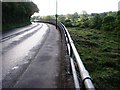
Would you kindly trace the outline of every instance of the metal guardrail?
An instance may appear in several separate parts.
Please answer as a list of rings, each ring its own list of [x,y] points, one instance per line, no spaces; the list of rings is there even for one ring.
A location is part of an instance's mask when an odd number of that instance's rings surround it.
[[[85,68],[79,55],[76,49],[72,39],[71,38],[71,37],[68,31],[64,25],[62,23],[62,25],[64,32],[67,44],[68,52],[70,59],[71,67],[74,80],[75,86],[75,87],[77,90],[80,89],[84,88],[88,90],[95,90],[95,88],[92,82],[92,81],[91,77],[90,77],[88,72]],[[81,80],[78,79],[77,72],[76,67],[75,69],[76,63],[79,69],[79,72]]]
[[[61,23],[58,23],[57,25],[60,30],[61,36],[64,37],[66,42],[67,48],[68,53],[71,66],[73,76],[75,87],[77,90],[83,89],[88,90],[95,90],[95,88],[92,82],[92,80],[88,72],[85,68],[79,55],[76,48],[70,35],[68,31],[65,26]],[[55,21],[39,21],[37,22],[49,23],[55,25],[56,25]],[[78,74],[76,73],[79,72]],[[77,69],[76,67],[77,65]],[[78,75],[79,73],[79,77]]]

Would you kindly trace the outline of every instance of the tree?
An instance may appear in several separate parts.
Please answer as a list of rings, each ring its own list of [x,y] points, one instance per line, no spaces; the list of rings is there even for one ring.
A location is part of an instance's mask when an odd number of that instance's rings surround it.
[[[102,23],[102,19],[99,14],[93,14],[95,15],[91,15],[89,19],[89,27],[91,28],[100,29]]]
[[[30,19],[33,13],[34,14],[36,12],[40,11],[39,10],[36,5],[32,2],[2,2],[2,21],[3,29],[5,28],[9,28],[9,27],[17,25],[16,24],[20,25],[21,24],[25,24],[26,22],[26,24],[30,23]],[[13,25],[10,25],[11,24]]]
[[[65,23],[65,19],[66,19],[65,15],[59,15],[58,20],[59,21],[63,23],[64,24]]]
[[[118,35],[120,35],[120,11],[117,12],[116,21],[116,26],[115,30]]]
[[[50,21],[51,20],[55,20],[55,16],[54,15],[50,15],[48,16],[43,16],[42,19],[45,20]]]
[[[89,26],[88,23],[89,23],[88,19],[89,21],[88,15],[86,11],[82,11],[82,14],[80,16],[80,27],[85,28]]]
[[[79,18],[79,15],[76,11],[73,15],[73,17],[74,19]]]
[[[71,19],[66,19],[64,25],[67,27],[72,27],[72,23]]]
[[[107,16],[103,19],[102,24],[102,25],[101,29],[106,30],[114,30],[115,28],[115,17],[111,16]]]

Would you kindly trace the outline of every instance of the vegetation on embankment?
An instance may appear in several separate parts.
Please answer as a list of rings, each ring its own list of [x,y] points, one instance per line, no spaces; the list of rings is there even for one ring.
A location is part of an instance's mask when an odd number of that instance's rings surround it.
[[[30,21],[31,15],[35,14],[34,13],[39,11],[36,5],[32,2],[2,2],[2,28],[3,32],[14,28],[23,26],[27,25],[31,23]]]
[[[62,22],[68,29],[77,49],[80,56],[86,68],[90,74],[91,78],[92,77],[95,84],[95,87],[99,89],[100,90],[119,90],[120,88],[120,84],[119,86],[120,80],[120,11],[116,12],[111,12],[97,13],[87,14],[86,10],[81,13],[83,14],[78,14],[77,12],[73,14],[61,15],[58,16],[58,21]],[[41,20],[41,19],[46,20],[55,20],[55,15],[50,15],[52,16],[46,16],[42,17],[36,16],[32,17],[32,20],[36,19]]]
[[[68,29],[77,49],[80,56],[81,57],[86,68],[90,74],[91,78],[92,77],[95,84],[95,87],[101,90],[101,89],[106,90],[119,90],[120,86],[119,87],[120,79],[120,39],[120,12],[106,12],[108,13],[94,14],[88,15],[85,13],[77,18],[70,19],[72,18],[67,18],[68,21],[62,22],[66,24],[65,25],[70,27]]]
[[[74,14],[60,15],[58,15],[58,21],[63,23],[66,27],[74,27],[87,28],[94,29],[103,30],[107,31],[114,32],[118,33],[120,36],[120,11],[116,12],[115,10],[115,12],[109,11],[111,12],[96,13],[87,14],[87,12],[86,11],[82,11],[81,15],[80,13],[79,15],[76,11]],[[55,17],[55,15],[50,15],[52,16],[42,16],[44,17],[36,16],[32,17],[31,20],[36,20],[34,19],[41,20],[53,20],[57,19]]]
[[[84,64],[86,68],[90,74],[90,75],[93,79],[96,88],[106,90],[119,90],[120,86],[119,84],[120,82],[120,58],[119,60],[120,54],[120,36],[119,36],[115,33],[114,32],[102,31],[94,29],[90,29],[74,28],[68,28],[68,29],[77,49],[80,56],[81,57]]]

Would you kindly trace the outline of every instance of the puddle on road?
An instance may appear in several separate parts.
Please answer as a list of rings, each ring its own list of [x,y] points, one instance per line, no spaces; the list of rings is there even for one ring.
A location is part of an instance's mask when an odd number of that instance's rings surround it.
[[[14,47],[8,51],[4,54],[2,56],[2,62],[3,60],[2,64],[3,63],[2,65],[3,69],[2,67],[3,73],[2,72],[3,79],[6,75],[8,71],[9,72],[10,69],[14,69],[19,68],[14,66],[19,65],[19,63],[23,61],[23,65],[25,61],[22,60],[27,56],[28,57],[29,57],[28,54],[32,48],[34,48],[38,43],[39,42],[43,40],[45,33],[46,35],[47,30],[49,30],[47,25],[45,24],[43,24],[43,27],[36,33],[30,37]]]

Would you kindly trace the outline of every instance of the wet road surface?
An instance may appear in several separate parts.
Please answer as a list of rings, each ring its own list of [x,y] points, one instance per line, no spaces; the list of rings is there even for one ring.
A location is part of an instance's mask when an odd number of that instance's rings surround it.
[[[47,38],[44,44],[41,48],[34,60],[29,66],[25,73],[23,74],[19,80],[15,85],[14,87],[17,88],[21,88],[22,86],[22,88],[26,87],[33,88],[57,88],[57,81],[59,74],[59,69],[60,65],[59,67],[60,53],[60,38],[59,33],[55,28],[55,27],[50,25],[50,30],[48,36],[47,34]]]
[[[3,35],[4,39],[1,43],[2,43],[2,49],[0,58],[2,58],[2,78],[0,78],[0,80],[3,80],[3,88],[13,87],[18,88],[57,88],[57,79],[59,75],[60,57],[60,47],[61,43],[59,31],[57,30],[56,30],[55,26],[47,24],[41,23],[40,24],[36,24],[32,25],[29,27],[25,27],[17,31],[11,32],[13,34],[8,33]],[[12,35],[15,34],[14,36]]]

